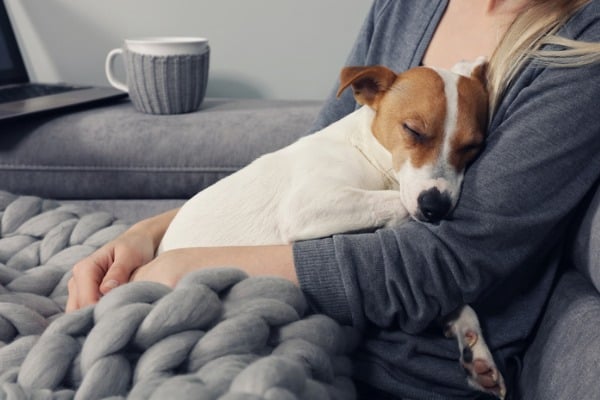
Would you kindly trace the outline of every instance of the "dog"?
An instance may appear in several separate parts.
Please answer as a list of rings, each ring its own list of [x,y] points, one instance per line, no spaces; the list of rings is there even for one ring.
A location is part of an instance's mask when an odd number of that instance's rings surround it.
[[[458,63],[451,71],[419,66],[398,75],[384,66],[347,67],[342,70],[338,95],[351,86],[360,108],[325,128],[275,152],[263,155],[247,166],[198,193],[183,205],[168,228],[158,248],[158,253],[184,247],[284,244],[296,241],[330,236],[337,233],[361,231],[394,226],[411,219],[428,223],[436,223],[448,216],[457,203],[465,169],[482,148],[487,120],[488,97],[485,81],[486,60],[481,58],[472,63]],[[457,339],[463,365],[468,373],[468,381],[474,388],[503,397],[505,392],[503,380],[484,341],[476,314],[469,306],[464,306],[447,323],[446,332]],[[483,386],[484,380],[491,378],[496,385],[492,388]]]

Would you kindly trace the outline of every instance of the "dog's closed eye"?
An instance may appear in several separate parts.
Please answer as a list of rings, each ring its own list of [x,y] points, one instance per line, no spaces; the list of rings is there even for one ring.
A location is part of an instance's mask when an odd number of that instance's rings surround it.
[[[406,122],[402,124],[404,131],[415,141],[419,143],[423,142],[427,140],[427,136],[418,130],[418,129]]]

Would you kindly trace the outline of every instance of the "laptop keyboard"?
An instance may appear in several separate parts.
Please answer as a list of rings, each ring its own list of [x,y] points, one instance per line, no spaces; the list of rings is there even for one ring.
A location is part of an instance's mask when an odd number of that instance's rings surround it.
[[[56,94],[76,90],[84,89],[85,87],[65,85],[55,85],[33,84],[28,84],[24,85],[15,86],[4,88],[0,88],[0,103],[4,103],[38,97]]]

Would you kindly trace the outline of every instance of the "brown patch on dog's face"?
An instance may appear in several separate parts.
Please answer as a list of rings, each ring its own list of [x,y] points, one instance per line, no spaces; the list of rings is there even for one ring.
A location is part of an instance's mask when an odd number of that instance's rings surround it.
[[[446,98],[444,94],[444,81],[435,71],[428,68],[414,68],[398,76],[394,83],[379,102],[377,112],[373,124],[373,133],[379,141],[392,155],[394,168],[397,172],[408,159],[415,168],[419,168],[427,164],[433,164],[440,155],[444,138],[444,128],[446,116]]]
[[[462,171],[475,158],[482,148],[484,141],[484,133],[487,125],[488,95],[480,79],[474,78],[460,77],[458,81],[458,109],[456,130],[450,142],[451,146],[449,157],[449,164],[457,171]]]

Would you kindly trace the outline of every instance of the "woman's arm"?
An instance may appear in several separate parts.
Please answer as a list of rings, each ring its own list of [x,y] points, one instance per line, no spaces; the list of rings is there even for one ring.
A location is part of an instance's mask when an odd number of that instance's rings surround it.
[[[132,275],[131,281],[146,280],[158,282],[174,287],[181,277],[187,273],[201,268],[227,266],[236,267],[242,269],[250,276],[268,275],[281,277],[297,284],[297,279],[294,267],[291,245],[271,245],[267,246],[241,246],[206,248],[186,248],[171,250],[161,254],[147,264],[135,270]]]

